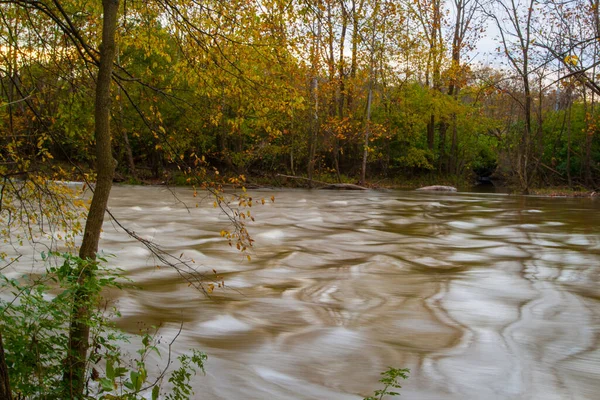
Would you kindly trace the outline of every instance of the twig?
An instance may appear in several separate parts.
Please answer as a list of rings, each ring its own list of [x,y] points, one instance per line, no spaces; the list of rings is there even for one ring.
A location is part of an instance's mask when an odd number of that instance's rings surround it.
[[[135,393],[140,393],[156,386],[164,377],[171,363],[172,351],[172,346],[177,339],[180,335],[182,331],[184,322],[182,320],[179,329],[177,333],[171,341],[168,346],[168,356],[167,361],[165,366],[159,375],[153,383],[141,389]]]

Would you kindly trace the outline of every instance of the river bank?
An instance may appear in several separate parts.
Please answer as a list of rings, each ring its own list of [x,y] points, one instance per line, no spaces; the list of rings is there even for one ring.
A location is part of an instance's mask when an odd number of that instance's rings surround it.
[[[459,192],[494,193],[501,193],[513,195],[522,195],[518,188],[503,180],[487,180],[481,181],[471,178],[456,176],[427,175],[418,177],[374,177],[361,186],[376,190],[415,190],[422,187],[435,185],[450,186],[456,187]],[[317,189],[326,185],[342,184],[347,185],[359,185],[358,179],[343,176],[339,181],[335,175],[327,174],[315,175],[311,184],[306,176],[272,175],[255,175],[245,176],[246,180],[244,185],[247,189],[268,188],[312,188]],[[529,194],[533,196],[551,197],[589,198],[599,196],[599,192],[582,186],[572,187],[561,185],[554,185],[542,187],[535,187],[530,189]],[[131,183],[182,186],[190,186],[185,177],[176,174],[161,180],[147,180]],[[235,185],[227,183],[232,177],[220,178],[224,187],[241,187],[240,183]]]
[[[522,194],[518,188],[505,179],[489,179],[479,180],[473,177],[446,175],[431,174],[411,177],[404,176],[386,177],[379,176],[371,177],[363,186],[370,189],[379,190],[414,190],[422,187],[435,185],[452,186],[457,188],[459,192],[494,193],[502,193],[514,195]],[[339,180],[335,174],[315,174],[311,185],[307,177],[302,175],[293,176],[275,173],[266,173],[239,175],[228,173],[221,174],[212,172],[204,179],[226,188],[239,188],[243,186],[247,189],[268,188],[316,188],[332,184],[343,184],[354,185],[359,184],[358,178],[342,175]],[[115,183],[146,186],[159,186],[192,187],[195,179],[177,170],[164,170],[160,177],[151,176],[150,170],[140,169],[135,177],[122,172],[117,172],[114,179]],[[587,188],[582,185],[570,186],[559,184],[531,188],[528,195],[547,197],[589,198],[600,196],[600,192],[595,188]],[[56,165],[61,174],[61,180],[78,181],[93,179],[93,175],[88,166],[76,166]],[[56,172],[50,175],[57,177]]]

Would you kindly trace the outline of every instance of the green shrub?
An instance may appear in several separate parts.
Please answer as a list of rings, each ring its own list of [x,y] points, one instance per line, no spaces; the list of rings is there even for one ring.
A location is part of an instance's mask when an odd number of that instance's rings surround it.
[[[106,288],[121,289],[126,281],[117,270],[104,268],[100,263],[88,261],[67,254],[62,256],[63,262],[47,268],[45,274],[24,276],[17,280],[0,274],[0,291],[11,293],[11,300],[0,300],[1,329],[4,341],[5,355],[12,390],[16,399],[50,399],[61,398],[64,391],[63,377],[66,367],[63,362],[67,357],[69,326],[74,308],[74,293],[81,290],[79,274],[91,272],[91,279],[86,279],[83,288],[89,295],[90,307],[93,311],[87,323],[90,327],[90,348],[87,363],[85,398],[135,400],[145,398],[144,394],[150,392],[152,400],[159,398],[164,373],[153,379],[147,374],[146,359],[151,352],[160,353],[157,347],[157,330],[144,332],[136,359],[128,359],[120,348],[120,344],[129,342],[130,337],[117,330],[111,320],[120,315],[117,308],[101,307],[101,291]],[[166,399],[186,399],[193,395],[190,380],[198,367],[203,373],[206,355],[194,349],[191,355],[179,356],[180,367],[171,374],[168,380],[172,388]],[[41,255],[46,262],[55,261],[57,254]],[[107,262],[102,257],[99,262]]]
[[[404,379],[408,379],[409,369],[396,369],[390,366],[387,371],[380,373],[383,377],[378,381],[384,385],[383,389],[374,391],[374,396],[365,398],[364,400],[382,400],[385,395],[395,396],[400,395],[400,393],[387,390],[391,388],[400,389],[401,387],[398,381],[399,378]]]

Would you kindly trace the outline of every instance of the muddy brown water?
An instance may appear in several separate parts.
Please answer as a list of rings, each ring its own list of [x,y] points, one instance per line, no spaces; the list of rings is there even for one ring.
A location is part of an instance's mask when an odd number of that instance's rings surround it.
[[[206,376],[197,375],[193,381],[197,399],[360,399],[379,387],[379,373],[389,366],[412,369],[401,390],[402,399],[600,399],[600,203],[599,199],[554,199],[490,194],[394,192],[339,192],[312,190],[253,191],[254,199],[275,197],[275,202],[251,207],[257,221],[249,227],[256,242],[251,262],[227,245],[218,233],[228,227],[226,218],[215,210],[210,199],[195,207],[191,190],[176,189],[177,199],[165,188],[117,186],[111,195],[110,208],[123,224],[140,235],[162,245],[170,253],[192,259],[201,271],[217,270],[227,285],[208,298],[189,287],[173,270],[157,267],[148,250],[107,221],[100,247],[117,257],[110,262],[121,266],[141,289],[124,291],[117,300],[123,314],[117,325],[133,333],[143,325],[162,324],[163,347],[184,323],[174,347],[175,354],[193,346],[209,354]]]

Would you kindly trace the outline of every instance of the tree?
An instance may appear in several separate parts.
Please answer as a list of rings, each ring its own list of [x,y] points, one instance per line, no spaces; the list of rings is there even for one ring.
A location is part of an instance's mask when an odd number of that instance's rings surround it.
[[[477,21],[479,3],[475,0],[453,0],[454,14],[454,21],[451,27],[452,35],[451,58],[451,63],[448,73],[448,95],[457,100],[462,84],[466,77],[462,61],[463,51],[470,48],[469,38],[474,41],[478,38],[473,32],[481,30],[482,21]],[[457,115],[454,113],[450,116],[452,131],[452,135],[450,151],[450,157],[447,163],[447,171],[454,174],[457,174],[458,140]]]
[[[583,159],[584,181],[588,186],[593,187],[595,182],[592,176],[592,155],[597,117],[595,113],[596,96],[600,96],[600,83],[598,78],[597,69],[600,62],[600,16],[598,0],[580,0],[565,3],[549,0],[543,3],[548,7],[543,19],[544,29],[538,29],[535,45],[539,48],[549,53],[560,65],[556,72],[559,76],[559,81],[567,83],[566,87],[571,87],[574,80],[581,88],[580,92],[586,105],[590,103],[586,115],[586,122],[583,150]],[[568,157],[570,165],[571,150],[568,150]]]
[[[414,3],[413,12],[420,24],[424,38],[428,46],[427,59],[427,64],[425,74],[425,84],[433,89],[434,91],[441,92],[442,88],[441,75],[442,64],[445,53],[444,42],[442,31],[443,23],[443,4],[442,0],[419,0]],[[434,151],[436,116],[432,112],[427,127],[427,142],[429,150]],[[440,139],[443,144],[445,141],[445,124],[442,129]]]
[[[99,241],[115,169],[117,164],[112,155],[110,124],[111,98],[110,88],[111,88],[113,65],[115,59],[116,49],[115,37],[119,4],[119,0],[102,0],[103,10],[102,41],[100,46],[98,71],[96,84],[95,113],[96,169],[97,177],[91,204],[86,221],[83,239],[79,252],[79,257],[84,260],[95,261],[98,250]],[[71,398],[77,398],[82,396],[85,380],[85,366],[89,344],[89,318],[90,314],[86,292],[80,292],[76,297],[72,318],[69,339],[69,354],[65,363],[66,367],[64,377],[66,392]],[[89,264],[82,264],[88,268],[80,272],[79,277],[82,286],[94,273],[94,269],[89,268]]]
[[[522,109],[523,125],[518,143],[515,168],[520,188],[523,193],[528,193],[537,169],[537,164],[533,152],[534,148],[533,143],[534,128],[533,121],[533,99],[531,79],[534,68],[532,64],[533,30],[536,8],[535,0],[529,0],[524,4],[517,0],[498,0],[493,3],[496,9],[487,11],[488,16],[494,21],[499,31],[502,51],[508,62],[509,66],[519,79],[523,95],[521,99],[517,94],[512,96]]]

